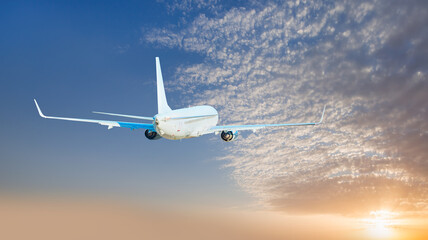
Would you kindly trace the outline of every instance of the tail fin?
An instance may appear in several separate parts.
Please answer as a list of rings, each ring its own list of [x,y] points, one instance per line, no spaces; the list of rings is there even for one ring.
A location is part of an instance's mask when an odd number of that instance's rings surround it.
[[[160,62],[158,57],[156,57],[156,66],[157,86],[157,91],[158,109],[158,113],[162,113],[166,112],[171,111],[171,109],[168,105],[166,98],[164,87],[162,74],[161,69]]]

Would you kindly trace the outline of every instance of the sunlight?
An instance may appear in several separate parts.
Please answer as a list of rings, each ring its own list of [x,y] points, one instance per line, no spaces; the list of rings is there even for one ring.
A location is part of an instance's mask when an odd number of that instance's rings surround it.
[[[374,239],[385,239],[393,237],[394,233],[394,231],[393,227],[397,224],[395,219],[398,215],[398,214],[390,211],[384,210],[379,210],[370,212],[371,217],[367,219],[363,219],[364,224],[366,225],[368,234]]]

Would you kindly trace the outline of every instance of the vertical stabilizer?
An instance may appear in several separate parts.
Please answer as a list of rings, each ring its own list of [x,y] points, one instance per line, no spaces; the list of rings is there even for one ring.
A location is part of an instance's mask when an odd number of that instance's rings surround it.
[[[164,87],[162,74],[161,69],[160,62],[158,57],[156,57],[156,66],[157,86],[157,91],[158,109],[158,113],[164,113],[172,110],[171,109],[169,106],[168,106],[165,93]]]

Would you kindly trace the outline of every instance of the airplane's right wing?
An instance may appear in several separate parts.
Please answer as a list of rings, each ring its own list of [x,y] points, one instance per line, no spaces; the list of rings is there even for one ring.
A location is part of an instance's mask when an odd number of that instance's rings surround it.
[[[322,123],[326,106],[324,106],[324,107],[321,118],[319,122],[298,123],[294,123],[274,124],[269,124],[249,125],[241,125],[217,126],[213,127],[203,134],[215,133],[218,133],[224,131],[235,131],[250,130],[255,131],[263,128],[270,127],[275,127],[296,126],[300,126],[317,125]]]

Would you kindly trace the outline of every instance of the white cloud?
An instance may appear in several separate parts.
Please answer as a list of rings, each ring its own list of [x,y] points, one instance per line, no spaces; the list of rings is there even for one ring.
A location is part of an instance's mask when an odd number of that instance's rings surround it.
[[[185,14],[186,13],[197,10],[204,9],[215,10],[219,10],[221,9],[221,5],[219,5],[218,0],[173,0],[171,1],[166,1],[166,5],[169,12],[172,13],[176,11],[180,11]]]
[[[213,104],[220,112],[221,124],[246,124],[317,120],[324,104],[328,104],[325,123],[319,127],[266,130],[241,138],[230,145],[229,152],[235,153],[224,157],[232,171],[232,176],[242,188],[274,207],[288,211],[337,212],[350,214],[354,206],[366,204],[362,211],[388,204],[403,210],[401,203],[406,202],[407,210],[426,211],[428,206],[426,179],[428,169],[424,164],[428,153],[422,144],[428,140],[425,132],[428,127],[424,120],[428,117],[426,101],[427,79],[427,65],[414,65],[415,70],[409,70],[414,57],[424,59],[423,54],[400,57],[406,47],[401,42],[418,42],[412,47],[422,49],[427,42],[427,34],[400,32],[403,26],[423,24],[420,18],[427,11],[421,10],[411,18],[405,16],[414,9],[408,6],[398,15],[387,10],[392,3],[385,1],[364,2],[348,1],[328,3],[321,1],[298,1],[294,3],[271,3],[261,7],[234,8],[213,18],[202,14],[184,28],[156,30],[145,36],[145,40],[151,43],[198,53],[207,57],[204,63],[177,68],[176,90],[187,89],[189,104]],[[401,35],[407,35],[410,40],[402,40]],[[390,48],[395,44],[399,44],[397,48]]]

